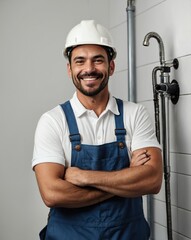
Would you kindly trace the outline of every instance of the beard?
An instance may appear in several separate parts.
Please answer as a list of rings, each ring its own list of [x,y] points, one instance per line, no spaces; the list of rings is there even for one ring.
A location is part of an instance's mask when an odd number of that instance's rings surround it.
[[[91,97],[95,96],[101,92],[108,84],[109,78],[109,72],[108,74],[104,76],[103,73],[95,71],[93,71],[89,73],[79,74],[78,74],[76,78],[72,75],[72,79],[75,86],[80,92],[86,96],[91,96]],[[96,81],[100,81],[99,87],[95,88],[92,86],[95,85],[90,83],[89,86],[90,90],[86,90],[81,83],[81,81],[87,81],[82,79],[84,79],[85,78],[96,78]]]

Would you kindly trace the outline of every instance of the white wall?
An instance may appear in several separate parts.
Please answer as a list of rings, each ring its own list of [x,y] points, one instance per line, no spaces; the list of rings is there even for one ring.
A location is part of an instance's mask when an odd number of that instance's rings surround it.
[[[166,56],[166,60],[171,60],[178,57],[179,63],[179,70],[172,69],[171,74],[171,80],[175,78],[179,82],[180,88],[180,99],[177,105],[170,104],[170,148],[171,170],[171,188],[172,208],[173,230],[174,240],[186,240],[191,239],[191,230],[190,226],[191,218],[191,193],[190,189],[191,183],[191,150],[190,146],[191,138],[191,124],[190,126],[191,113],[190,109],[191,103],[191,83],[190,79],[191,71],[191,4],[190,0],[135,0],[136,10],[136,49],[137,71],[137,101],[145,105],[154,119],[152,95],[152,83],[151,76],[153,68],[159,65],[159,49],[157,41],[151,38],[149,47],[144,47],[142,44],[144,37],[149,31],[155,31],[162,37],[164,44]],[[111,30],[115,36],[116,43],[119,48],[119,52],[117,62],[117,71],[111,83],[112,93],[127,99],[126,90],[127,85],[126,81],[127,77],[126,35],[126,14],[125,10],[127,1],[123,0],[116,1],[110,0],[110,24]],[[154,223],[155,231],[154,240],[163,240],[167,239],[166,228],[166,219],[165,200],[164,185],[161,192],[155,196],[155,210]]]
[[[60,0],[0,0],[0,7],[0,107],[1,111],[0,124],[0,138],[1,146],[0,157],[1,161],[0,176],[0,240],[31,240],[38,239],[37,235],[40,229],[45,225],[47,216],[47,209],[44,205],[39,195],[35,178],[31,168],[31,163],[33,147],[33,137],[37,122],[41,114],[72,96],[74,89],[72,84],[68,78],[66,72],[66,61],[62,55],[62,51],[67,33],[71,28],[83,19],[95,19],[102,23],[107,27],[109,10],[107,0],[98,0],[94,1],[88,0],[70,0],[66,1]]]

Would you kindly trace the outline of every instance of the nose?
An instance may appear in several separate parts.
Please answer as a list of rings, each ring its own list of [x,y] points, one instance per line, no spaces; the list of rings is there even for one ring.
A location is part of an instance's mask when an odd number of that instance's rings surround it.
[[[85,69],[84,70],[88,73],[89,73],[95,70],[95,65],[93,61],[91,60],[87,60],[85,65]]]

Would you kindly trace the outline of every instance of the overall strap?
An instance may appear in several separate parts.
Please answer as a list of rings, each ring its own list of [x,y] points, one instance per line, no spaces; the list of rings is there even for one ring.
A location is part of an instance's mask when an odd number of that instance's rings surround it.
[[[123,101],[121,99],[117,99],[116,97],[117,106],[118,104],[118,109],[120,114],[119,115],[115,115],[115,124],[116,128],[115,130],[115,134],[117,138],[117,142],[125,142],[126,129],[124,128],[123,115]]]
[[[78,128],[75,117],[73,110],[71,106],[70,101],[68,101],[66,102],[65,103],[60,105],[62,108],[65,114],[67,122],[69,128],[70,136],[69,135],[70,139],[70,140],[72,144],[72,146],[80,145],[80,141],[81,139]]]

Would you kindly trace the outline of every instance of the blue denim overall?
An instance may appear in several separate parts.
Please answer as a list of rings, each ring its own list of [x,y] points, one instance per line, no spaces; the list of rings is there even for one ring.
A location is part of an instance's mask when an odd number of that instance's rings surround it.
[[[143,215],[142,201],[142,197],[132,198],[125,198],[116,196],[112,198],[91,206],[74,209],[60,208],[52,208],[50,211],[49,219],[46,231],[46,235],[43,239],[41,231],[41,239],[50,240],[148,240],[150,233],[149,227]],[[129,167],[129,159],[125,142],[126,129],[124,129],[123,118],[123,102],[116,98],[120,115],[115,115],[115,120],[116,130],[115,128],[116,141],[114,142],[101,145],[91,145],[81,144],[80,137],[75,117],[69,101],[61,105],[65,113],[70,133],[70,139],[72,146],[72,154],[71,165],[82,169],[93,170],[100,170],[109,171],[118,170]]]

